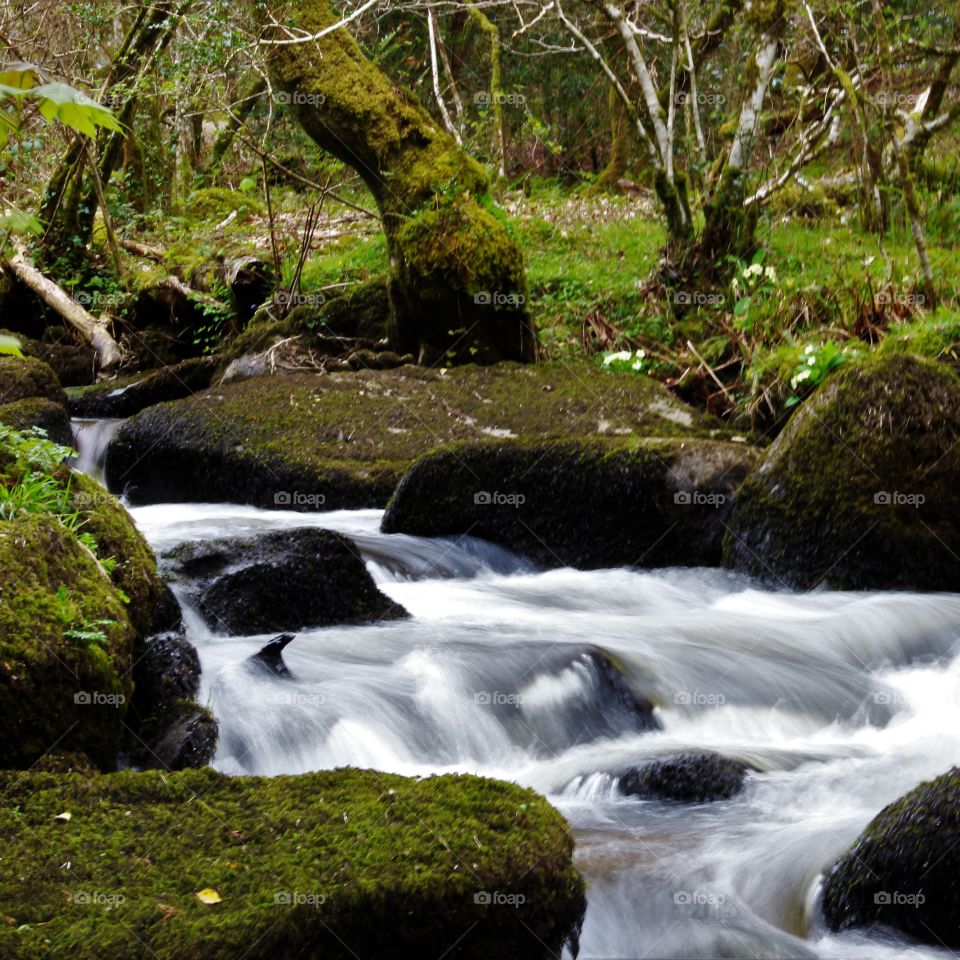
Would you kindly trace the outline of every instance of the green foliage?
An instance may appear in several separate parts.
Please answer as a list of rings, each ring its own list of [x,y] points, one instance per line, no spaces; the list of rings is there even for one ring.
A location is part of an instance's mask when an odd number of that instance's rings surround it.
[[[787,399],[786,404],[788,408],[798,404],[803,396],[822,383],[829,373],[845,361],[850,351],[845,347],[841,347],[832,340],[828,340],[819,347],[809,344],[804,348],[802,359],[798,363],[789,384],[796,393]]]
[[[0,335],[0,354],[10,355],[22,358],[21,342],[15,337],[7,335]],[[0,221],[0,230],[4,226]]]

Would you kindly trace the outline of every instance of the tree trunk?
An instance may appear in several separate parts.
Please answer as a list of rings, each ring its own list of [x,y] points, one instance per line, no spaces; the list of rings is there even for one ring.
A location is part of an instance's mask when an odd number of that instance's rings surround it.
[[[398,350],[417,354],[423,362],[485,362],[500,359],[533,360],[536,352],[534,331],[527,309],[523,256],[490,196],[488,175],[428,113],[367,60],[347,29],[328,30],[339,22],[326,0],[271,1],[253,7],[266,25],[273,14],[287,29],[268,29],[265,40],[269,70],[276,86],[287,95],[293,113],[308,134],[322,147],[356,170],[374,195],[384,226],[391,263],[389,285]]]
[[[610,116],[610,131],[611,137],[609,158],[606,165],[595,181],[594,186],[597,191],[617,190],[619,181],[624,178],[629,165],[631,141],[630,133],[631,127],[629,116],[614,86],[608,86],[608,108]]]

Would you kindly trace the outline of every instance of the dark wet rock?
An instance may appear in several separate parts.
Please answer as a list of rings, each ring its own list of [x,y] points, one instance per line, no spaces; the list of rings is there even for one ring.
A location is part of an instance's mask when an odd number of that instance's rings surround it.
[[[720,438],[729,435],[713,420],[682,404],[659,385],[645,378],[617,376],[587,364],[465,366],[446,371],[404,366],[390,370],[257,377],[210,389],[190,398],[151,407],[124,423],[111,442],[106,473],[111,490],[125,490],[135,503],[232,501],[272,508],[311,510],[383,506],[414,459],[440,444],[502,436],[549,440],[565,437],[584,441],[614,434],[625,442],[632,437],[677,437]]]
[[[686,753],[663,758],[620,774],[619,789],[623,794],[650,799],[659,799],[690,803],[701,803],[730,799],[743,789],[748,767],[741,762],[712,753]]]
[[[212,628],[223,633],[251,635],[259,633],[403,618],[407,613],[378,590],[351,540],[333,532],[310,527],[272,532],[249,538],[232,538],[184,544],[165,555],[165,569],[182,583],[187,593]]]
[[[144,766],[172,770],[201,767],[209,763],[215,754],[219,731],[217,722],[210,710],[189,699],[180,701],[175,706],[175,712],[163,735],[150,749],[150,759],[154,762],[148,762]]]
[[[531,558],[543,566],[570,566],[587,569],[621,566],[719,565],[724,532],[738,487],[760,457],[756,449],[745,444],[689,438],[633,440],[491,441],[439,448],[418,460],[400,483],[381,524],[385,532],[429,536],[466,534],[487,539]]]
[[[866,927],[887,926],[922,942],[954,949],[960,947],[960,876],[957,871],[960,816],[960,768],[955,768],[933,780],[924,782],[882,810],[828,873],[822,891],[822,908],[833,931]]]
[[[876,356],[836,373],[803,404],[738,493],[725,545],[725,560],[730,566],[780,585],[807,588],[823,585],[837,589],[881,589],[960,590],[960,387],[960,381],[946,364],[905,355]]]
[[[209,387],[218,362],[209,356],[186,360],[171,366],[110,381],[105,381],[88,388],[71,392],[70,406],[73,416],[84,418],[122,418],[131,416],[158,403],[185,398]]]

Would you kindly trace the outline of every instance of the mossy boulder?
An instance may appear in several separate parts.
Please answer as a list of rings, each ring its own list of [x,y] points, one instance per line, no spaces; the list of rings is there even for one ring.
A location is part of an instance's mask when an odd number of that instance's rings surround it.
[[[47,435],[52,441],[67,446],[72,445],[73,439],[69,414],[64,406],[46,398],[37,396],[23,399],[0,405],[0,422],[21,432],[33,427],[38,427],[46,431]]]
[[[122,956],[128,960],[292,960],[298,958],[396,957],[400,960],[444,955],[469,960],[554,958],[578,928],[585,908],[584,884],[572,863],[573,839],[565,819],[535,792],[498,781],[455,775],[421,779],[350,769],[271,778],[226,777],[208,769],[170,774],[155,772],[95,776],[42,774],[0,775],[2,856],[0,868],[0,955],[27,960],[60,955],[85,960]],[[218,903],[202,902],[202,891],[215,891]],[[68,823],[56,818],[65,810],[72,814]]]
[[[66,394],[52,369],[46,364],[32,357],[18,357],[0,354],[0,404],[6,404],[29,398],[44,398],[65,407],[67,403]]]
[[[960,578],[960,382],[946,365],[907,355],[877,356],[837,373],[802,405],[738,493],[725,546],[727,564],[777,583],[806,588],[824,584],[835,589],[888,589],[959,590]]]
[[[219,632],[245,635],[322,626],[398,619],[407,615],[403,609],[378,590],[353,542],[338,533],[311,527],[278,531],[247,538],[228,538],[187,543],[165,554],[165,572],[184,583],[185,591],[208,624]]]
[[[118,500],[93,479],[83,474],[71,473],[70,478],[71,503],[78,512],[82,531],[91,534],[96,541],[99,557],[116,561],[110,576],[116,587],[120,589],[128,601],[129,618],[141,636],[153,630],[158,606],[165,601],[166,588],[158,576],[155,556],[127,511]]]
[[[743,763],[714,753],[686,753],[662,758],[624,772],[619,777],[618,788],[622,794],[648,799],[669,800],[688,803],[702,803],[730,799],[743,789],[748,768]]]
[[[310,510],[385,506],[396,484],[415,458],[439,444],[501,436],[540,438],[624,436],[725,436],[715,422],[679,402],[658,384],[643,378],[613,375],[585,362],[568,364],[468,366],[439,371],[406,366],[394,370],[264,377],[232,383],[186,399],[149,408],[122,425],[109,447],[107,480],[112,490],[125,490],[134,502],[230,501],[290,509]]]
[[[23,353],[47,364],[54,372],[61,385],[65,387],[92,384],[96,375],[96,353],[88,344],[79,343],[61,326],[48,326],[43,331],[40,339],[33,339],[18,335]],[[10,331],[0,330],[0,334],[9,334]]]
[[[131,670],[135,633],[125,606],[102,566],[55,517],[41,515],[23,515],[0,523],[0,760],[5,767],[28,768],[51,749],[83,752],[100,766],[113,767],[132,690]]]
[[[98,383],[87,388],[71,391],[69,402],[72,415],[83,418],[123,418],[131,416],[154,404],[186,397],[209,387],[218,363],[211,357],[197,357],[149,372]]]
[[[695,439],[643,439],[596,441],[520,441],[461,444],[439,449],[419,459],[400,483],[381,524],[385,532],[432,536],[468,534],[496,542],[550,567],[567,565],[586,569],[619,566],[719,565],[722,558],[723,534],[737,488],[760,457],[756,450],[744,444]]]
[[[830,871],[823,886],[822,908],[832,929],[841,930],[884,925],[924,942],[953,949],[960,947],[960,876],[957,869],[957,845],[960,828],[960,768],[954,768],[936,779],[924,782],[882,810]]]

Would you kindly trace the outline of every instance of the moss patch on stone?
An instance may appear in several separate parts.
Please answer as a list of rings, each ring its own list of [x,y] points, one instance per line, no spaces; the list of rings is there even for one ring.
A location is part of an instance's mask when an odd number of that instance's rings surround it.
[[[31,357],[18,358],[11,355],[0,355],[0,405],[32,397],[42,397],[62,406],[66,406],[67,400],[65,393],[52,369],[41,361]]]
[[[137,502],[225,500],[304,510],[384,506],[398,481],[415,458],[439,444],[504,436],[543,438],[625,436],[729,436],[717,423],[679,402],[656,383],[645,379],[609,374],[588,363],[536,365],[506,364],[433,370],[407,366],[392,370],[258,378],[215,388],[185,400],[155,406],[133,418],[119,430],[110,447],[106,473],[112,490],[126,489]]]
[[[99,484],[86,475],[74,473],[70,476],[71,503],[79,513],[81,524],[79,529],[95,537],[100,558],[116,561],[110,576],[113,582],[129,600],[128,610],[131,620],[139,633],[144,634],[150,629],[156,607],[160,602],[165,589],[157,573],[156,557],[123,505]]]
[[[572,835],[564,819],[534,792],[510,784],[468,776],[446,776],[420,780],[351,769],[272,778],[228,778],[208,769],[167,775],[155,772],[92,777],[46,774],[0,774],[2,855],[0,866],[0,954],[26,959],[55,956],[86,960],[123,956],[129,960],[274,960],[310,956],[329,958],[439,956],[452,948],[451,956],[489,960],[552,958],[579,923],[585,906],[583,882],[572,865]],[[198,892],[216,890],[219,903],[201,903]],[[65,810],[73,814],[68,823],[55,819]]]
[[[737,488],[760,457],[751,446],[692,438],[553,441],[530,440],[458,444],[429,453],[418,461],[401,482],[382,521],[385,532],[432,536],[470,534],[504,545],[547,566],[568,565],[586,569],[619,566],[717,565],[721,561],[723,532]]]
[[[924,782],[882,810],[828,874],[824,886],[822,903],[828,922],[835,931],[884,924],[923,942],[950,948],[960,947],[960,928],[956,922],[960,911],[960,878],[957,873],[956,845],[960,836],[960,769],[954,768],[934,780]]]
[[[113,765],[122,729],[122,721],[133,689],[129,671],[135,634],[124,605],[109,578],[93,557],[58,520],[50,516],[23,515],[0,523],[0,757],[5,767],[28,767],[49,750],[82,751],[103,767]]]
[[[807,588],[822,584],[839,589],[960,589],[960,450],[960,381],[946,365],[906,355],[877,356],[839,371],[801,407],[739,492],[725,547],[727,564],[774,582]]]
[[[52,441],[65,445],[72,445],[72,434],[69,414],[63,406],[44,397],[35,396],[0,405],[0,422],[19,431],[27,430],[32,427],[38,427],[46,431]]]

